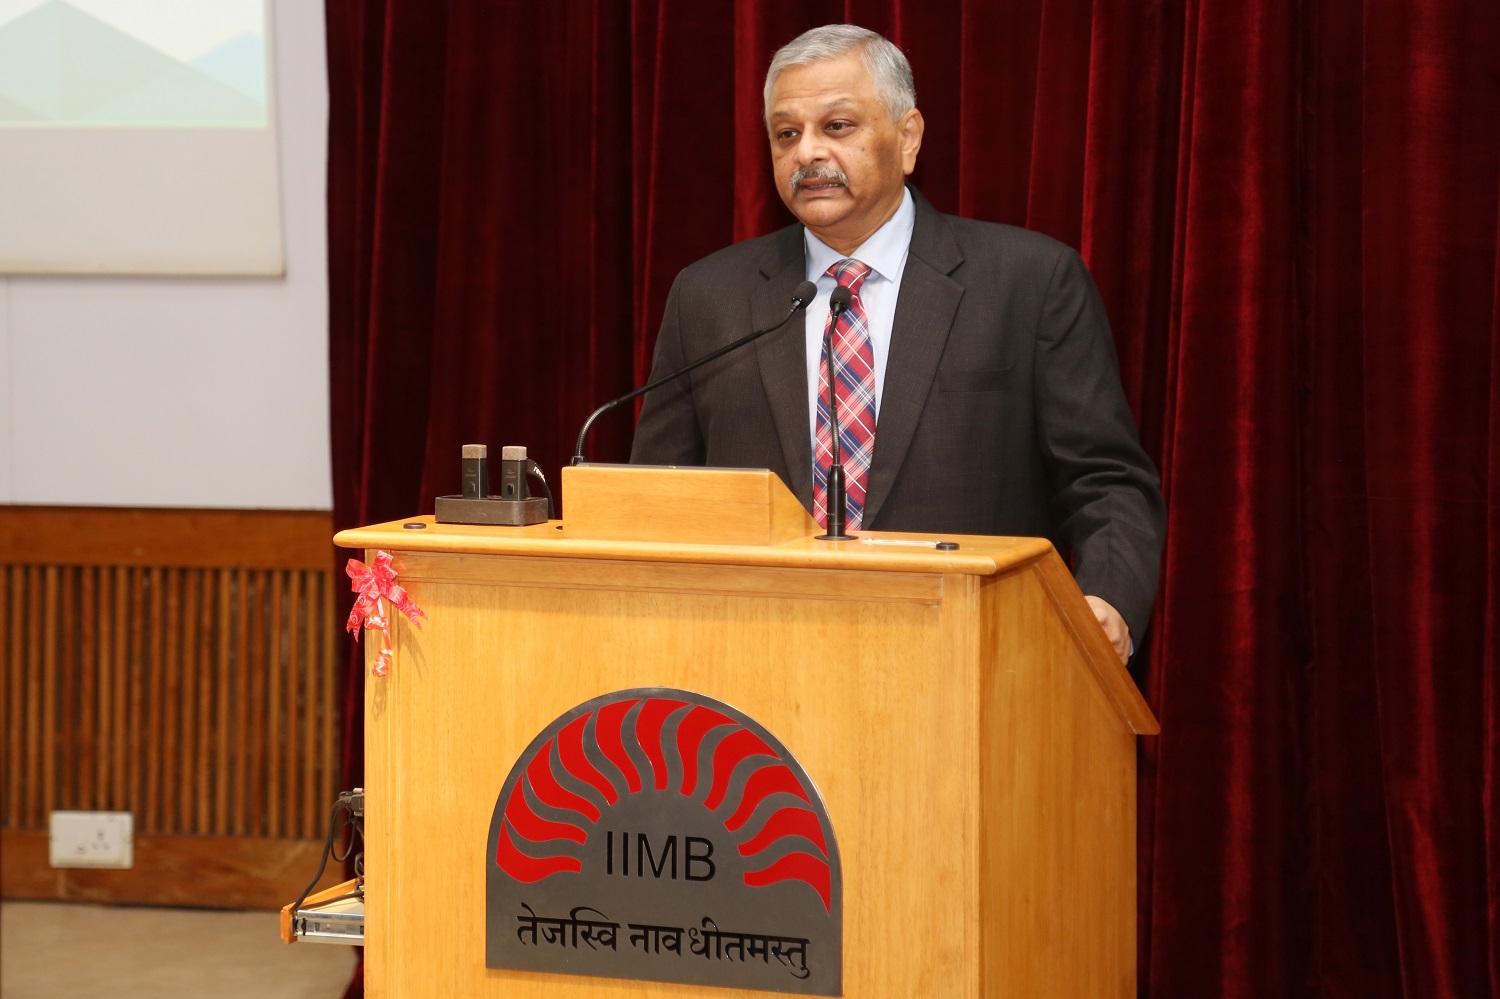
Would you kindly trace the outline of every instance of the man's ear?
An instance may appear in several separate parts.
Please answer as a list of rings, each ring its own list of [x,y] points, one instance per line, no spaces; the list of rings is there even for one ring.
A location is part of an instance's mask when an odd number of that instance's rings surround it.
[[[906,113],[897,124],[900,133],[903,169],[905,174],[909,175],[913,172],[918,154],[920,150],[925,127],[925,122],[919,110],[914,108]]]

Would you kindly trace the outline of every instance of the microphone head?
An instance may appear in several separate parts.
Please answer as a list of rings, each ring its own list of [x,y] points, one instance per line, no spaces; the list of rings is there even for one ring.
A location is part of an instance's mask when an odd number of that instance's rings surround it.
[[[830,295],[830,308],[835,316],[840,315],[849,308],[852,302],[852,293],[848,286],[840,285]]]
[[[816,286],[813,281],[803,280],[792,293],[793,311],[806,307],[816,296]]]

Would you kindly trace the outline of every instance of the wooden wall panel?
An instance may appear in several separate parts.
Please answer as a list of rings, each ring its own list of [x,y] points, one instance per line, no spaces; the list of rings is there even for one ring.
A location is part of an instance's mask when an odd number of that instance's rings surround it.
[[[0,781],[0,825],[13,845],[46,833],[49,812],[60,808],[133,812],[138,842],[168,851],[147,864],[168,872],[184,869],[171,856],[215,841],[293,842],[288,855],[302,856],[321,844],[338,781],[334,566],[330,516],[325,513],[0,508],[0,724]],[[0,892],[9,897],[56,897],[67,894],[69,879],[6,864]],[[184,890],[170,880],[117,875],[123,902],[180,900]],[[241,898],[261,904],[282,889],[264,882],[267,870],[285,878],[282,868],[257,862],[243,871]],[[108,896],[111,872],[87,872],[88,897]],[[233,896],[233,876],[218,872],[217,884]],[[312,876],[312,867],[293,873],[292,882]]]

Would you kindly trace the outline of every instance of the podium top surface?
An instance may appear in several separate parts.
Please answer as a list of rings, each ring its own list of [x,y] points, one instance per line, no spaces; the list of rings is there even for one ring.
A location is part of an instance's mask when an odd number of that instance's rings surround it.
[[[471,553],[496,555],[757,566],[976,575],[993,575],[1037,560],[1053,550],[1047,539],[895,532],[861,532],[856,540],[829,543],[807,536],[772,545],[723,545],[583,539],[569,538],[563,520],[523,527],[502,527],[438,524],[430,514],[343,531],[334,536],[335,544],[345,548],[441,553]],[[930,545],[941,540],[958,544],[958,550],[940,552]],[[923,542],[927,547],[890,542]]]
[[[552,521],[525,527],[476,526],[438,523],[429,515],[342,531],[333,538],[338,547],[399,552],[735,566],[948,575],[993,576],[1033,565],[1045,580],[1082,656],[1123,720],[1136,734],[1158,733],[1158,725],[1048,540],[1037,538],[862,531],[855,540],[828,543],[807,535],[775,544],[737,545],[568,538],[565,521]],[[939,551],[929,545],[941,540],[958,544],[957,550]],[[890,543],[922,541],[925,546]]]

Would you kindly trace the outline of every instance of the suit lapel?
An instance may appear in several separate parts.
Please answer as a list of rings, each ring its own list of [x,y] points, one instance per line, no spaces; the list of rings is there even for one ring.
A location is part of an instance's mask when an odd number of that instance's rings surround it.
[[[932,386],[964,288],[949,276],[964,260],[947,220],[913,189],[916,212],[910,249],[899,292],[885,374],[875,445],[864,511],[864,524],[873,524],[896,479],[909,448]],[[806,452],[807,427],[803,426],[803,447]],[[802,376],[804,394],[806,374]]]
[[[755,345],[764,386],[790,478],[788,485],[805,507],[812,508],[812,480],[804,315],[799,315],[790,321],[786,329],[762,339]],[[800,224],[780,231],[760,270],[766,281],[755,290],[751,301],[753,328],[759,329],[772,325],[785,316],[796,287],[804,278],[805,258]]]

